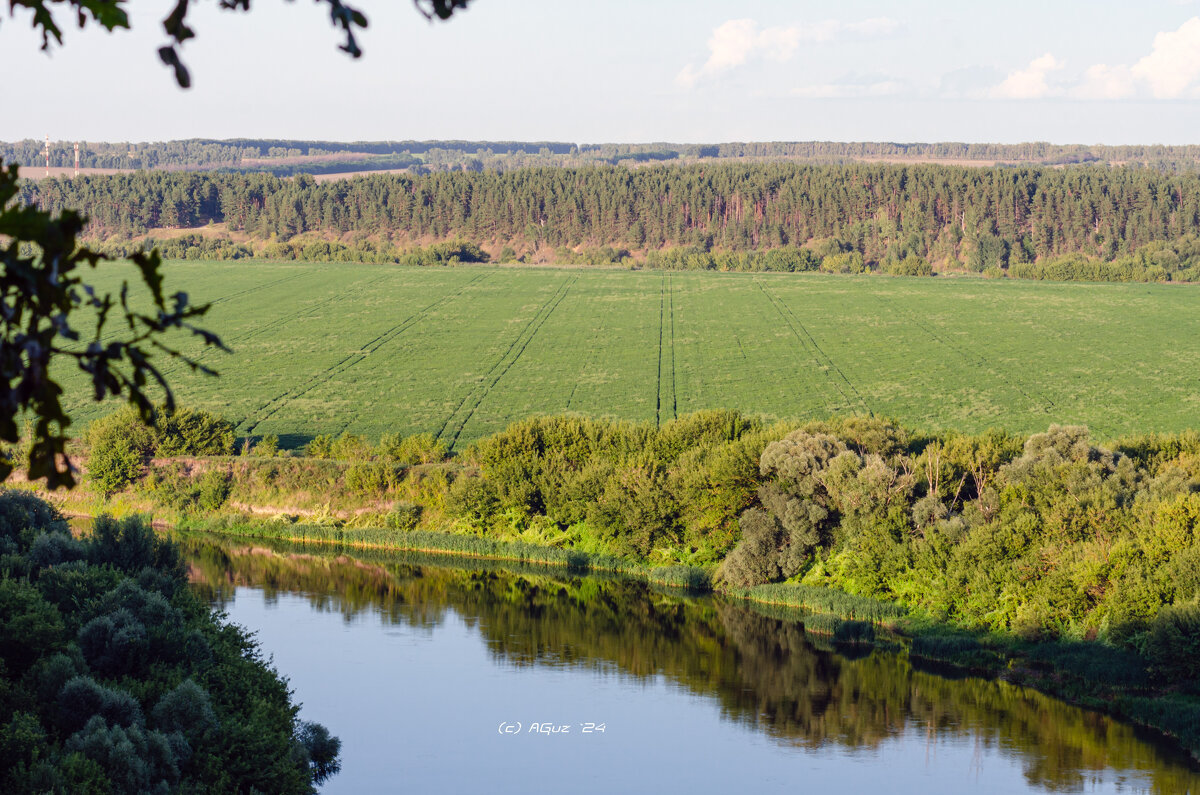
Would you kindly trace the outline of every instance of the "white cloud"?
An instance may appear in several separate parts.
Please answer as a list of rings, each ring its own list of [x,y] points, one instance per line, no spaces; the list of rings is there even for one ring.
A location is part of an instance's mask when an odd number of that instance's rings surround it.
[[[761,28],[754,19],[731,19],[714,29],[708,41],[709,57],[699,68],[689,63],[677,74],[676,83],[689,89],[702,79],[713,77],[744,65],[751,59],[762,59],[783,63],[794,57],[802,42],[823,43],[831,41],[843,34],[864,37],[885,35],[899,28],[899,23],[888,18],[880,17],[852,23],[845,23],[833,20],[790,26],[776,26]]]
[[[1193,17],[1184,23],[1175,32],[1160,32],[1155,37],[1151,53],[1137,62],[1130,70],[1133,76],[1147,85],[1152,95],[1158,99],[1174,99],[1184,96],[1200,75],[1200,17]]]
[[[1098,99],[1105,100],[1129,98],[1135,94],[1137,89],[1133,73],[1128,66],[1121,65],[1113,66],[1102,64],[1095,64],[1087,69],[1082,81],[1071,93],[1082,99]]]
[[[1062,68],[1063,64],[1049,54],[1035,60],[1027,68],[1010,73],[1006,79],[991,90],[990,96],[1014,99],[1033,99],[1061,93],[1082,100],[1118,100],[1149,97],[1166,100],[1200,96],[1200,16],[1185,21],[1177,30],[1156,33],[1150,53],[1132,65],[1095,63],[1067,83],[1069,91],[1055,90],[1048,80],[1049,74]]]
[[[1035,99],[1049,96],[1052,90],[1047,78],[1051,73],[1062,69],[1065,64],[1050,53],[1046,53],[1030,62],[1026,68],[1011,72],[991,93],[993,97],[1008,99]]]

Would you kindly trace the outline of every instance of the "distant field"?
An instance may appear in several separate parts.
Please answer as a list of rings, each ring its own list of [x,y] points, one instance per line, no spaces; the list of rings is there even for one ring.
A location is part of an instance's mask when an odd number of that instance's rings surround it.
[[[875,412],[926,429],[1038,431],[1055,422],[1088,424],[1100,439],[1133,432],[1200,428],[1200,289],[1190,287],[772,274],[679,273],[462,267],[417,269],[394,266],[181,262],[168,265],[167,287],[215,303],[206,322],[236,351],[233,355],[205,354],[202,361],[222,371],[219,379],[201,378],[171,364],[166,369],[181,403],[222,413],[250,435],[277,434],[291,446],[320,433],[432,432],[459,448],[529,414],[568,412],[661,423],[693,410],[725,406],[772,418],[822,418],[835,414]],[[68,408],[81,423],[98,415],[83,376],[66,375]],[[97,281],[114,285],[126,266],[119,271]]]

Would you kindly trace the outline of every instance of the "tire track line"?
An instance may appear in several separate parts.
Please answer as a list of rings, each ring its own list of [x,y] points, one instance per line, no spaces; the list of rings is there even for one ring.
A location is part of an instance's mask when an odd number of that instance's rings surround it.
[[[249,294],[309,275],[314,271],[305,270],[273,281],[257,285],[207,302],[210,307]],[[127,332],[128,325],[120,325],[120,329],[114,329],[111,325],[109,331],[99,338],[99,342],[107,342]],[[113,316],[109,321],[123,321],[123,317]],[[113,305],[115,310],[120,308],[119,301]],[[170,298],[170,294],[164,293],[164,298]],[[114,322],[113,326],[119,324]],[[127,283],[130,280],[123,280]]]
[[[249,436],[260,424],[276,414],[285,404],[303,395],[332,378],[343,373],[423,319],[431,312],[449,302],[480,281],[489,278],[495,272],[488,272],[476,276],[468,282],[414,313],[401,322],[380,334],[320,373],[314,375],[298,387],[273,398],[257,410],[256,414],[266,413],[247,426],[244,433]]]
[[[279,317],[265,324],[247,329],[236,335],[223,338],[223,342],[232,349],[234,343],[247,340],[275,330],[303,317],[309,317],[316,311],[329,305],[346,299],[351,295],[360,294],[373,285],[368,279],[359,285],[337,293],[328,298],[304,305],[294,312]],[[198,362],[205,357],[213,354],[214,349],[206,345],[192,360]],[[168,369],[161,370],[164,376],[170,375],[187,366],[177,363]]]
[[[999,382],[1020,394],[1036,408],[1040,408],[1043,413],[1051,413],[1055,406],[1053,400],[1036,390],[1034,395],[1024,389],[1019,382],[1011,380],[995,367],[984,357],[966,350],[957,344],[940,336],[910,311],[895,308],[892,302],[875,292],[876,299],[890,311],[905,318],[923,331],[937,343],[955,352],[967,364],[980,367]]]
[[[656,411],[655,415],[656,427],[661,427],[662,392],[663,348],[664,307],[665,299],[665,282],[666,278],[665,274],[661,277],[660,294],[660,310],[658,340],[657,373],[656,380]]]
[[[677,382],[676,375],[676,362],[674,297],[673,274],[668,274],[668,288],[670,331],[670,341],[671,399],[672,419],[678,419],[678,406],[676,386]]]
[[[469,405],[461,421],[456,423],[456,427],[447,444],[448,449],[453,449],[460,435],[488,394],[518,360],[549,317],[553,314],[571,288],[579,279],[579,274],[573,274],[539,310],[514,339],[505,352],[492,366],[479,383],[465,395],[463,399],[438,430],[436,438],[441,439],[447,431],[455,417],[465,405]]]
[[[853,409],[855,401],[869,414],[870,408],[857,390],[844,373],[820,347],[809,330],[781,300],[765,288],[761,281],[754,279],[755,283],[767,298],[801,345],[802,349],[809,355],[822,371],[833,388],[841,397],[843,406]],[[842,384],[855,394],[853,400]],[[826,408],[831,408],[827,401]],[[836,405],[831,411],[836,411]]]

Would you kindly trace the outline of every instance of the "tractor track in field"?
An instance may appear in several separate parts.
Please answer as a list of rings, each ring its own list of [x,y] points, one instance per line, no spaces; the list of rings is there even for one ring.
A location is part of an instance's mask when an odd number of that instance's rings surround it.
[[[232,351],[234,343],[241,342],[281,328],[298,319],[309,316],[315,311],[342,300],[353,294],[360,293],[374,285],[368,281],[357,287],[345,290],[327,298],[306,305],[293,312],[286,314],[260,326],[256,326],[222,340]],[[179,362],[168,369],[161,370],[164,376],[171,375],[188,365]],[[207,346],[191,359],[198,362],[215,350]]]
[[[910,311],[896,308],[893,303],[876,292],[872,292],[876,299],[891,312],[904,318],[919,328],[937,343],[953,351],[967,364],[981,368],[999,382],[1023,396],[1034,408],[1039,409],[1044,413],[1051,413],[1055,406],[1053,400],[1039,392],[1032,394],[1019,383],[1007,377],[984,357],[964,349],[957,344],[939,335]]]
[[[488,394],[518,360],[549,317],[551,316],[580,277],[577,272],[564,282],[555,293],[538,311],[513,340],[505,351],[484,376],[463,398],[438,429],[434,437],[441,440],[451,427],[455,428],[447,443],[447,449],[453,449],[460,435]],[[467,406],[460,422],[454,422],[456,416]]]
[[[672,419],[678,419],[677,380],[676,359],[674,297],[673,274],[668,274],[668,288],[670,331],[670,343],[671,399]]]
[[[256,413],[261,415],[245,428],[244,434],[248,436],[263,422],[273,416],[287,403],[302,396],[323,383],[349,369],[423,319],[432,311],[451,301],[473,285],[492,276],[495,272],[477,274],[474,278],[409,316],[404,320],[378,335],[322,372],[312,376],[297,388],[287,391],[264,404]]]
[[[238,292],[226,295],[208,302],[209,307],[249,294],[257,292],[279,284],[297,279],[310,274],[312,271],[304,271],[285,277],[244,289]],[[111,330],[100,337],[97,341],[105,343],[121,335],[129,327],[119,322],[124,319],[113,316],[110,321],[116,325],[120,325],[119,329],[110,326]],[[169,299],[171,294],[165,292],[164,299]],[[119,303],[114,303],[114,309],[120,309]]]
[[[665,281],[667,277],[663,274],[660,289],[660,311],[658,337],[657,366],[656,379],[656,411],[655,416],[656,428],[661,426],[662,393],[663,345],[664,308],[665,300]]]
[[[857,389],[840,368],[820,347],[811,333],[788,306],[766,289],[760,280],[754,279],[755,284],[769,301],[796,338],[802,348],[822,370],[831,385],[841,397],[844,405],[851,409],[856,401],[869,414],[870,408]],[[838,381],[839,378],[854,395],[853,400]]]

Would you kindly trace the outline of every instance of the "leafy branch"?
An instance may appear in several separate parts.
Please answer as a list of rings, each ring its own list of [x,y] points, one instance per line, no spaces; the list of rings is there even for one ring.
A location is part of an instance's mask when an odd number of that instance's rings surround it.
[[[56,5],[68,7],[81,29],[91,22],[110,30],[130,27],[128,16],[124,8],[125,0],[9,0],[10,15],[20,7],[33,12],[33,27],[41,32],[43,49],[48,49],[52,42],[61,46],[63,42],[63,33],[53,10]],[[180,87],[189,88],[191,83],[190,73],[183,61],[179,48],[186,40],[196,37],[195,31],[186,23],[192,0],[176,0],[175,5],[161,23],[169,41],[157,50],[160,60],[174,71],[176,81]],[[345,40],[339,48],[356,59],[363,54],[355,35],[356,29],[366,29],[369,21],[361,11],[338,0],[316,0],[328,5],[331,24],[344,32]],[[413,0],[414,5],[421,14],[431,21],[435,19],[447,20],[456,12],[467,8],[470,0]],[[250,11],[251,0],[217,0],[220,9],[234,11]]]
[[[205,345],[229,351],[218,336],[192,323],[207,312],[208,305],[192,305],[186,293],[164,294],[159,254],[139,252],[131,257],[150,296],[152,310],[138,311],[130,302],[130,282],[124,281],[117,297],[99,294],[78,275],[81,266],[93,267],[110,258],[77,243],[86,220],[70,209],[56,216],[32,206],[17,204],[17,167],[0,165],[0,440],[14,445],[19,441],[21,415],[31,416],[33,438],[27,461],[30,480],[45,479],[49,488],[74,486],[74,472],[65,451],[70,420],[61,404],[62,389],[50,372],[52,360],[70,359],[91,378],[95,400],[124,395],[146,422],[154,417],[155,407],[146,390],[153,383],[163,388],[166,410],[174,409],[174,395],[154,360],[156,353],[180,360],[196,371],[212,375],[216,373],[162,341],[161,336],[176,329],[201,338]],[[81,348],[81,335],[71,321],[91,309],[95,318],[95,336]],[[116,340],[105,341],[103,335],[113,315],[124,327]],[[0,458],[0,480],[13,470],[12,461]]]

